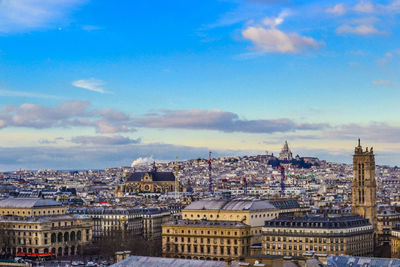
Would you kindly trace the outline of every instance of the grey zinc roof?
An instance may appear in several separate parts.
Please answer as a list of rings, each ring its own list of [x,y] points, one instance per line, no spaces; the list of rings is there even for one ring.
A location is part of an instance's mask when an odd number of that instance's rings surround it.
[[[115,267],[141,267],[145,266],[160,267],[225,267],[225,262],[197,260],[181,259],[171,258],[151,257],[139,256],[131,256],[126,259],[110,266]]]
[[[186,208],[185,206],[185,210],[217,210],[222,209],[222,207],[228,202],[225,200],[199,200],[189,204]]]
[[[382,258],[363,257],[341,256],[328,256],[327,261],[327,266],[330,267],[342,266],[365,267],[383,267],[381,266],[390,267],[400,267],[400,259]]]
[[[159,181],[157,182],[168,181],[175,181],[175,177],[173,173],[171,172],[156,172],[150,171],[152,172],[139,172],[131,173],[127,174],[127,181],[135,182],[136,181],[141,181],[141,180],[145,175],[147,173],[151,176],[153,181]]]
[[[0,207],[5,208],[30,208],[37,207],[56,206],[61,206],[63,205],[59,202],[55,201],[51,199],[33,198],[9,198],[1,200],[0,201]]]
[[[187,206],[184,210],[257,210],[276,209],[269,201],[265,200],[248,200],[235,199],[231,200],[202,200],[196,201]]]

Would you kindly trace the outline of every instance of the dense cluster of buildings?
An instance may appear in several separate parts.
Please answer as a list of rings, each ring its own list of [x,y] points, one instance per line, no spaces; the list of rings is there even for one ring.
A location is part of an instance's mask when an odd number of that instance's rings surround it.
[[[199,260],[241,260],[259,255],[272,258],[298,258],[312,255],[322,257],[331,255],[370,256],[374,255],[393,256],[400,255],[400,194],[400,170],[396,167],[376,166],[373,149],[362,148],[360,143],[355,147],[352,165],[325,162],[316,158],[293,155],[286,141],[279,156],[267,155],[193,160],[90,171],[57,171],[47,170],[0,173],[0,213],[1,217],[0,228],[5,238],[0,239],[2,254],[38,257],[65,257],[80,254],[84,246],[97,240],[107,240],[109,236],[120,235],[122,239],[140,237],[146,240],[158,240],[163,257]]]

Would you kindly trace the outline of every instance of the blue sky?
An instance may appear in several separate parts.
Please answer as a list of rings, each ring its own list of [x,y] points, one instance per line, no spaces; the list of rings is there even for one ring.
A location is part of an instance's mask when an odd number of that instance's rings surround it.
[[[333,161],[350,162],[352,150],[359,136],[366,146],[374,146],[379,164],[400,165],[399,80],[399,31],[400,1],[310,1],[270,0],[170,1],[131,1],[49,0],[0,1],[0,170],[51,168],[67,169],[98,168],[127,165],[137,158],[165,160],[206,157],[208,149],[220,156],[278,152],[286,139],[296,155],[314,156]]]

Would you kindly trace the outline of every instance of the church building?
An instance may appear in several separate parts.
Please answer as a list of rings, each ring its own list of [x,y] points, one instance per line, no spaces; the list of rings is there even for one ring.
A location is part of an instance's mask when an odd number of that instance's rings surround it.
[[[164,194],[175,190],[175,175],[171,172],[158,172],[154,162],[152,171],[144,172],[135,172],[126,174],[126,182],[122,185],[117,185],[115,189],[115,196],[120,197],[127,193],[160,193]]]
[[[278,159],[282,161],[292,161],[293,158],[291,150],[289,148],[287,141],[285,141],[284,145],[280,153],[279,152],[279,156]]]

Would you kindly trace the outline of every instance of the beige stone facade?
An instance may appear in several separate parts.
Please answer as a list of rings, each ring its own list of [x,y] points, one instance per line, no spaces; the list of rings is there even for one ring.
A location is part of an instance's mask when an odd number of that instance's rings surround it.
[[[250,226],[251,244],[261,243],[262,239],[262,226],[264,225],[264,221],[273,219],[279,216],[279,210],[272,205],[269,201],[265,200],[239,199],[233,200],[202,200],[194,202],[182,210],[182,219],[191,220],[204,220],[204,219],[212,221],[228,221],[241,222]]]
[[[389,207],[382,207],[378,210],[377,221],[377,237],[378,245],[389,245],[391,241],[391,232],[394,227],[398,224],[400,223],[400,213],[396,212],[396,211]]]
[[[390,237],[391,243],[391,257],[394,258],[400,258],[400,226],[395,226],[391,231],[391,239]]]
[[[180,221],[170,222],[163,225],[162,234],[162,242],[163,256],[179,258],[216,260],[237,259],[243,258],[249,254],[249,250],[251,237],[249,226],[239,222],[228,221],[188,220],[178,220]]]
[[[32,198],[11,198],[0,201],[0,210],[1,216],[0,223],[0,227],[4,236],[2,246],[6,253],[13,255],[26,255],[30,256],[32,252],[37,256],[66,256],[80,254],[83,246],[91,241],[93,224],[91,219],[85,216],[74,215],[66,214],[65,208],[59,203],[52,200]]]
[[[263,229],[263,254],[289,256],[302,256],[303,254],[312,252],[321,254],[340,255],[367,256],[372,255],[374,247],[373,236],[373,228],[369,221],[357,215],[346,216],[330,218],[318,217],[282,217],[266,223]]]

